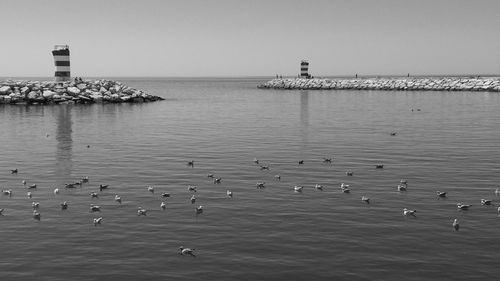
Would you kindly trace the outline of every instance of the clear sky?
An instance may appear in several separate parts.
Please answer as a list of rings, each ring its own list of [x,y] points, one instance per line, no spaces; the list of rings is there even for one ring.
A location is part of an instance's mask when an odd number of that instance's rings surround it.
[[[84,1],[62,0],[0,0],[0,77],[27,76],[53,76],[54,66],[51,50],[55,44],[70,44],[72,76],[164,76],[171,77],[194,76],[250,76],[297,75],[301,58],[310,60],[310,73],[317,76],[365,74],[500,74],[500,0],[289,0],[136,0],[88,0]]]

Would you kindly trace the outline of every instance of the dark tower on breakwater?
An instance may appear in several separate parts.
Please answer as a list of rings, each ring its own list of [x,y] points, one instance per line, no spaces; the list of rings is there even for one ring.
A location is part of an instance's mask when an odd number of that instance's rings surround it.
[[[54,49],[52,52],[56,69],[55,74],[55,81],[58,82],[70,81],[71,77],[70,72],[70,54],[68,45],[55,45]]]
[[[302,60],[301,63],[301,68],[300,77],[303,78],[310,78],[310,75],[308,73],[309,62],[306,60]]]

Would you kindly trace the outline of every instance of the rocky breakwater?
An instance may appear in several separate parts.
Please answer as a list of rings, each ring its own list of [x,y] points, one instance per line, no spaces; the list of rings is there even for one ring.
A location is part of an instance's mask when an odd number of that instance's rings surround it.
[[[164,100],[161,97],[147,94],[142,91],[126,86],[119,82],[108,80],[84,80],[60,83],[45,81],[7,80],[0,83],[0,104],[48,104],[71,103],[77,104],[98,103],[137,103]]]
[[[290,89],[313,90],[388,90],[410,91],[412,90],[427,91],[477,91],[500,92],[500,78],[484,77],[475,78],[455,77],[445,77],[441,78],[374,78],[352,79],[304,79],[300,78],[288,79],[274,79],[258,86],[259,88],[268,89]]]

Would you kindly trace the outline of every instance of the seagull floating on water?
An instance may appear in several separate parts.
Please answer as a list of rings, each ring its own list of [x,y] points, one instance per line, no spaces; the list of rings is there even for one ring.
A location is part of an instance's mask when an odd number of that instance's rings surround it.
[[[259,160],[256,158],[255,157],[253,161],[255,164],[259,164]]]
[[[347,171],[346,174],[348,176],[353,176],[353,172],[351,171]]]
[[[299,160],[298,163],[299,165],[303,165],[304,164],[304,160]]]
[[[109,185],[106,185],[100,184],[99,188],[101,192],[105,189],[107,189]]]
[[[331,157],[329,158],[323,158],[323,162],[326,163],[331,163],[332,162],[332,158]]]
[[[222,178],[214,178],[213,183],[216,184],[220,184],[222,180]]]
[[[165,202],[161,202],[160,206],[162,210],[165,210],[166,209],[166,205]]]
[[[147,186],[147,190],[152,193],[154,193],[154,187],[152,186]]]
[[[88,176],[84,176],[81,180],[82,183],[87,183],[89,181],[89,177]]]
[[[97,205],[91,205],[90,208],[90,212],[98,212],[102,211],[100,209],[101,207]]]
[[[190,199],[192,205],[193,204],[194,204],[196,200],[196,199],[195,195],[192,195]]]
[[[323,191],[323,186],[319,184],[316,184],[315,187],[315,189]]]
[[[482,199],[481,200],[481,204],[484,205],[491,205],[492,204],[492,200]]]
[[[25,185],[26,185],[26,180],[22,180],[22,184]]]
[[[227,190],[226,193],[227,196],[231,198],[233,197],[233,192],[229,190]]]
[[[55,188],[53,192],[55,196],[56,195],[59,194],[59,188]]]
[[[383,169],[384,167],[384,165],[382,164],[379,164],[375,165],[375,168],[378,169]]]
[[[274,178],[279,181],[281,180],[281,176],[278,174],[279,175],[275,175]]]
[[[361,200],[366,203],[369,204],[370,204],[370,198],[366,196],[362,196]]]
[[[0,216],[3,216],[3,212],[4,210],[2,207],[0,210]]]
[[[265,188],[265,182],[257,182],[256,185],[257,188],[260,189]]]
[[[17,174],[18,173],[18,169],[16,168],[17,169],[12,169],[11,172],[11,174]]]
[[[439,198],[445,198],[447,193],[448,192],[444,192],[438,191],[436,192],[439,200]]]
[[[29,185],[28,189],[36,189],[37,187],[37,185],[36,184],[32,184],[30,185]]]
[[[204,213],[203,212],[203,206],[199,205],[201,206],[195,208],[195,211],[197,215],[200,214]]]
[[[122,200],[120,196],[119,195],[115,195],[115,196],[114,200],[120,204],[122,203]]]
[[[454,219],[453,224],[452,224],[455,231],[459,231],[459,226],[458,219]]]
[[[188,161],[187,166],[192,167],[194,167],[194,161]]]
[[[397,190],[400,191],[407,191],[407,186],[403,184],[400,184],[397,186]]]
[[[400,185],[401,184],[407,185],[407,180],[405,179],[401,179],[400,181]]]
[[[100,225],[103,219],[104,218],[100,217],[98,218],[94,218],[93,221],[94,226],[97,226],[98,223]]]
[[[68,204],[65,200],[62,204],[61,202],[61,208],[62,210],[66,210],[68,208]]]
[[[269,165],[261,165],[260,168],[262,170],[269,170],[269,168],[270,170]]]
[[[194,250],[196,249],[192,248],[194,249],[189,248],[185,248],[182,246],[180,247],[179,248],[179,254],[184,255],[188,255],[194,257],[196,257],[195,253],[194,255]]]
[[[294,186],[294,191],[299,193],[302,192],[303,188],[303,186]]]
[[[140,216],[146,216],[147,214],[147,210],[141,207],[138,207],[137,215]]]
[[[188,185],[188,191],[197,192],[197,186]]]
[[[32,193],[31,192],[27,192],[27,194],[28,198],[32,198]]]
[[[163,193],[162,192],[161,197],[165,198],[170,197],[170,193]]]
[[[405,208],[403,210],[403,215],[406,216],[412,216],[416,217],[416,210],[412,210]]]
[[[214,175],[212,174],[208,174],[207,177],[210,178],[214,178]]]
[[[40,221],[41,219],[41,214],[35,210],[33,210],[33,218],[36,220]]]
[[[98,194],[95,192],[91,192],[90,194],[91,198],[98,198]]]
[[[461,210],[468,210],[471,205],[467,205],[462,203],[457,203],[457,208]]]
[[[32,202],[32,205],[33,209],[38,209],[39,207],[39,202]]]
[[[2,192],[4,195],[8,195],[10,198],[12,195],[12,190],[10,189],[6,190],[2,190]]]

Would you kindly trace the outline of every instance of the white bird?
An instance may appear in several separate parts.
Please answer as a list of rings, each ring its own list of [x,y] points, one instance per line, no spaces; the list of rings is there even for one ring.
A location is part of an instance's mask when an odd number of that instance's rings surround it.
[[[179,254],[184,255],[188,255],[194,257],[196,257],[194,253],[194,247],[193,249],[189,248],[185,248],[181,246],[179,249]]]
[[[28,198],[32,198],[32,193],[31,192],[27,192],[27,194]]]
[[[36,189],[37,187],[37,185],[36,184],[32,184],[28,186],[28,189]]]
[[[229,190],[227,190],[226,193],[227,196],[231,198],[233,197],[233,192]]]
[[[148,191],[152,193],[154,193],[154,187],[152,186],[147,186]]]
[[[269,165],[261,165],[260,168],[262,170],[269,170],[270,169]]]
[[[343,188],[341,189],[342,193],[350,193],[350,189],[348,188]]]
[[[349,188],[349,185],[344,183],[341,183],[340,189],[341,187],[341,189],[348,188]]]
[[[62,210],[66,210],[68,208],[68,204],[65,200],[62,204],[61,202],[61,208]]]
[[[222,180],[222,178],[214,178],[213,183],[216,184],[220,184]]]
[[[99,218],[94,218],[93,221],[94,226],[97,226],[98,223],[100,225],[103,219],[102,217],[97,217]]]
[[[447,193],[445,192],[438,191],[436,192],[438,197],[441,198],[445,198]]]
[[[122,203],[122,200],[120,196],[119,195],[115,195],[115,196],[114,200],[120,204]]]
[[[265,188],[265,182],[257,182],[256,185],[256,187],[260,189]]]
[[[91,192],[90,194],[91,198],[98,198],[98,194],[95,192]]]
[[[500,190],[497,188],[495,191],[495,195],[498,196],[500,194]]]
[[[366,196],[362,196],[361,200],[364,202],[367,202],[365,203],[370,204],[370,198]]]
[[[38,209],[39,207],[39,202],[32,202],[32,205],[33,209]]]
[[[281,176],[278,174],[279,175],[275,175],[274,178],[279,181],[281,180]]]
[[[323,186],[319,184],[316,184],[315,187],[315,189],[319,190],[323,190]]]
[[[459,231],[459,226],[458,219],[454,219],[454,220],[453,224],[452,224],[455,231]]]
[[[26,185],[26,180],[22,180],[22,184],[25,185]]]
[[[203,206],[199,205],[201,206],[195,208],[196,213],[197,215],[203,213]]]
[[[498,207],[497,211],[500,215],[500,207]]]
[[[41,217],[41,214],[35,210],[33,210],[33,218],[39,221],[40,221]]]
[[[255,157],[253,161],[255,164],[259,164],[259,160],[256,158]]]
[[[400,191],[407,191],[407,186],[403,184],[400,184],[397,186],[397,190]]]
[[[416,210],[410,210],[406,208],[404,208],[403,211],[403,215],[406,216],[412,216],[416,217]]]
[[[12,195],[12,190],[10,189],[8,190],[2,190],[2,192],[4,195],[8,195],[10,198]]]
[[[59,194],[59,188],[55,188],[53,192],[54,192],[54,196],[55,195]]]
[[[138,207],[138,211],[137,212],[138,216],[146,216],[147,214],[147,210],[141,207]]]
[[[481,204],[484,205],[491,205],[492,204],[492,200],[482,199],[481,200]]]
[[[303,186],[294,186],[294,191],[297,192],[302,192],[303,188]]]
[[[91,205],[90,208],[90,212],[100,212],[100,206],[96,205]]]
[[[166,209],[166,205],[165,202],[161,202],[160,206],[162,210],[165,210]]]
[[[457,203],[457,208],[461,210],[468,210],[471,205],[467,205],[462,203]]]
[[[190,199],[192,205],[193,204],[194,204],[196,200],[196,199],[195,195],[192,195]]]
[[[188,185],[188,191],[197,192],[197,186]]]

